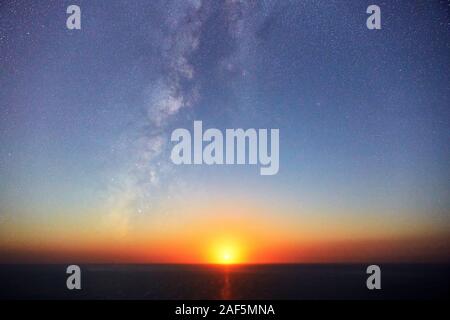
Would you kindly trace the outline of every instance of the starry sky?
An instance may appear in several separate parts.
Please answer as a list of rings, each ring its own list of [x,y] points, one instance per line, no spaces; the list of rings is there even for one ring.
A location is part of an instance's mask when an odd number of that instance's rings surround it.
[[[3,1],[0,5],[0,262],[82,261],[136,262],[210,262],[207,243],[232,242],[242,249],[242,262],[283,262],[393,260],[448,260],[450,233],[449,142],[450,96],[450,7],[448,1],[306,1],[211,1],[199,0],[177,1],[104,1]],[[176,166],[170,162],[171,132],[178,127],[192,130],[194,120],[202,120],[204,128],[278,128],[280,132],[280,170],[276,176],[260,176],[258,166]],[[81,7],[81,30],[66,29],[66,8],[72,3]],[[371,4],[380,5],[382,30],[368,30],[366,8]]]

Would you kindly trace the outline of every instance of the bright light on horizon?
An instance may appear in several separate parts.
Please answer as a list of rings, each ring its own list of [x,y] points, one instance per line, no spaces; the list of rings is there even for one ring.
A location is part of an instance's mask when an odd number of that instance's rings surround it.
[[[230,251],[225,251],[224,253],[223,251],[222,259],[222,263],[227,264],[233,263],[233,257],[232,253],[228,252]]]
[[[235,264],[242,263],[242,248],[234,242],[226,241],[228,242],[224,242],[217,244],[211,248],[211,252],[210,261],[215,264]]]

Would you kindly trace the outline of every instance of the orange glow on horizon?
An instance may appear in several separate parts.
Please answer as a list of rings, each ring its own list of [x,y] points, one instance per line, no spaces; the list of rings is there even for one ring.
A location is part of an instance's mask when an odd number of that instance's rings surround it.
[[[288,212],[284,215],[277,214],[276,210],[268,206],[264,208],[244,202],[235,201],[231,204],[229,200],[203,204],[188,202],[171,207],[162,215],[156,211],[151,215],[127,216],[124,212],[117,216],[99,215],[95,213],[80,215],[73,219],[49,220],[30,219],[21,221],[9,220],[0,225],[0,262],[54,263],[59,262],[102,263],[175,263],[232,265],[239,264],[277,263],[353,262],[364,261],[423,261],[448,260],[450,237],[445,224],[437,226],[421,220],[395,221],[391,218],[388,223],[378,215],[368,216],[363,219],[351,214],[337,213],[335,218],[320,212]]]

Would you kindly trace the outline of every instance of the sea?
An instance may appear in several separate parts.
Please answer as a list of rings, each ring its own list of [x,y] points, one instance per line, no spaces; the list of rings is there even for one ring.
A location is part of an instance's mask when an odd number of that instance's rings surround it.
[[[59,264],[47,265],[0,265],[0,300],[29,299],[37,300],[56,299],[102,299],[175,300],[202,300],[206,299],[225,300],[317,300],[321,299],[334,300],[386,299],[390,300],[405,299],[449,299],[450,264],[385,264],[379,265],[381,269],[381,290],[368,290],[366,283],[369,276],[366,272],[368,264],[272,264],[250,265],[194,265],[172,264],[97,264],[81,265],[81,290],[69,290],[66,285],[68,275],[66,271],[68,265]]]

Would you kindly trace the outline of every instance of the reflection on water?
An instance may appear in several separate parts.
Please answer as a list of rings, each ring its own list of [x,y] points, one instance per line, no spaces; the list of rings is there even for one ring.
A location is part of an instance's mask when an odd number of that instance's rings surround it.
[[[231,299],[231,288],[230,271],[227,265],[226,267],[225,265],[224,274],[221,290],[220,288],[220,299],[222,299],[226,300]]]

